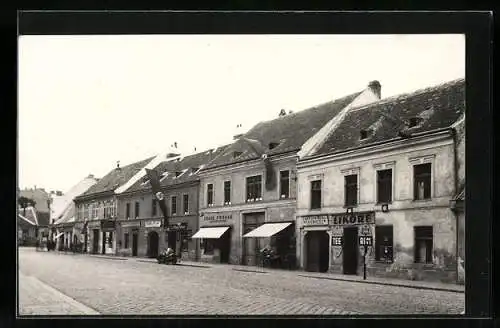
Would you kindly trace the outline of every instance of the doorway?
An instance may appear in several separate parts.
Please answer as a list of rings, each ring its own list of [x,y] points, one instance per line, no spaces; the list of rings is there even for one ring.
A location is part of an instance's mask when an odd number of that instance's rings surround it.
[[[173,250],[174,250],[177,255],[178,253],[176,247],[177,231],[168,231],[167,234],[167,246]]]
[[[155,231],[151,231],[148,235],[148,249],[147,251],[148,257],[152,258],[156,258],[158,255],[159,240],[159,236],[157,232]]]
[[[358,259],[358,251],[359,253],[358,244],[358,227],[345,227],[344,230],[343,258],[343,274],[350,274],[357,275]]]
[[[138,248],[138,233],[133,233],[132,238],[132,256],[137,256]]]
[[[104,256],[106,249],[106,245],[107,239],[106,237],[107,233],[103,231],[102,234],[102,247],[101,252]]]
[[[99,234],[99,230],[98,229],[94,229],[93,232],[92,248],[92,252],[93,254],[97,254],[98,252]]]
[[[242,264],[252,266],[259,265],[260,254],[260,250],[265,247],[264,240],[261,238],[255,238],[252,237],[248,238],[243,238],[243,245]],[[244,214],[243,219],[243,235],[257,228],[264,223],[265,215],[262,211],[258,213],[252,213]],[[220,241],[218,245],[221,245]]]
[[[307,254],[306,259],[306,270],[316,272],[327,272],[329,267],[329,234],[325,231],[311,231],[306,233],[305,240],[306,250]]]
[[[229,263],[230,251],[230,232],[229,234],[230,229],[229,229],[220,237],[221,238],[217,241],[220,253],[220,262],[223,263]]]

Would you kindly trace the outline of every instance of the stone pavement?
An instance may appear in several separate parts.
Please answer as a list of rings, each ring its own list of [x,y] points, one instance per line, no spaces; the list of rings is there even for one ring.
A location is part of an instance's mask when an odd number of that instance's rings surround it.
[[[150,260],[113,257],[114,261],[102,256],[74,255],[19,250],[19,268],[23,273],[34,276],[81,303],[105,315],[148,314],[158,315],[181,314],[251,315],[260,314],[282,315],[375,314],[459,314],[464,308],[465,298],[463,293],[420,289],[301,277],[303,273],[248,267],[206,264],[181,261],[181,265],[160,265]]]
[[[86,306],[63,294],[32,276],[27,276],[21,272],[19,272],[19,290],[18,297],[19,307],[18,314],[22,316],[25,315],[95,315],[100,313]]]

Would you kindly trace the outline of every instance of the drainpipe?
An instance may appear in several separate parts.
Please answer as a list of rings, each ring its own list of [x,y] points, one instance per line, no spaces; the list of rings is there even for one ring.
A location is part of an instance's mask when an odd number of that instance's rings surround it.
[[[457,147],[458,149],[457,141],[458,143],[457,136],[457,132],[455,128],[451,128],[450,132],[453,140],[453,160],[454,182],[454,198],[458,192],[458,154]],[[456,266],[455,268],[457,280],[458,283],[459,277],[459,271],[458,269],[459,261],[459,215],[457,209],[456,208],[452,210],[454,214],[456,222]]]

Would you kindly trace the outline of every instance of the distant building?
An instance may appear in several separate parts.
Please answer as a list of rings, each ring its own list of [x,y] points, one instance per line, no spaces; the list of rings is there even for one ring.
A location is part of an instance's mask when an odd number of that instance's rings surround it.
[[[297,217],[300,266],[309,271],[327,271],[357,275],[363,275],[362,243],[372,240],[366,260],[368,275],[424,280],[457,281],[457,258],[463,258],[464,216],[460,206],[464,198],[465,172],[464,143],[465,81],[461,79],[414,92],[381,100],[368,105],[351,109],[339,125],[332,129],[323,143],[300,160],[297,169],[298,185]]]
[[[161,186],[167,209],[168,223],[166,227],[159,205],[152,191],[150,182],[145,170],[131,180],[128,186],[119,189],[121,194],[117,194],[119,210],[118,228],[120,232],[117,238],[119,243],[119,254],[127,256],[139,256],[156,257],[160,251],[168,247],[176,251],[183,259],[196,260],[198,256],[199,244],[190,238],[198,230],[199,202],[199,171],[211,160],[224,151],[225,147],[219,148],[183,156],[172,152],[160,157],[148,164],[148,168],[154,170],[159,174]]]
[[[80,240],[83,224],[79,225],[75,225],[75,206],[73,199],[86,191],[100,180],[91,175],[89,175],[65,193],[59,192],[51,192],[52,197],[51,216],[51,225],[53,238],[56,239],[56,249],[60,249],[63,247],[68,248],[79,241],[84,242]]]
[[[114,254],[116,250],[116,220],[118,216],[118,207],[115,190],[126,183],[150,162],[155,158],[153,157],[122,167],[118,166],[80,195],[74,198],[76,215],[75,220],[75,226],[82,226],[84,249],[88,252],[95,254]]]

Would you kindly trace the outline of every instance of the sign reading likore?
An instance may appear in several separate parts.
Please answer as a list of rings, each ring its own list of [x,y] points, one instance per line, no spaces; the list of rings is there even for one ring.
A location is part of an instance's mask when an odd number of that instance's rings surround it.
[[[336,214],[330,215],[331,219],[331,225],[354,225],[375,224],[375,212],[358,212],[360,213],[346,214],[347,213],[340,214]]]

